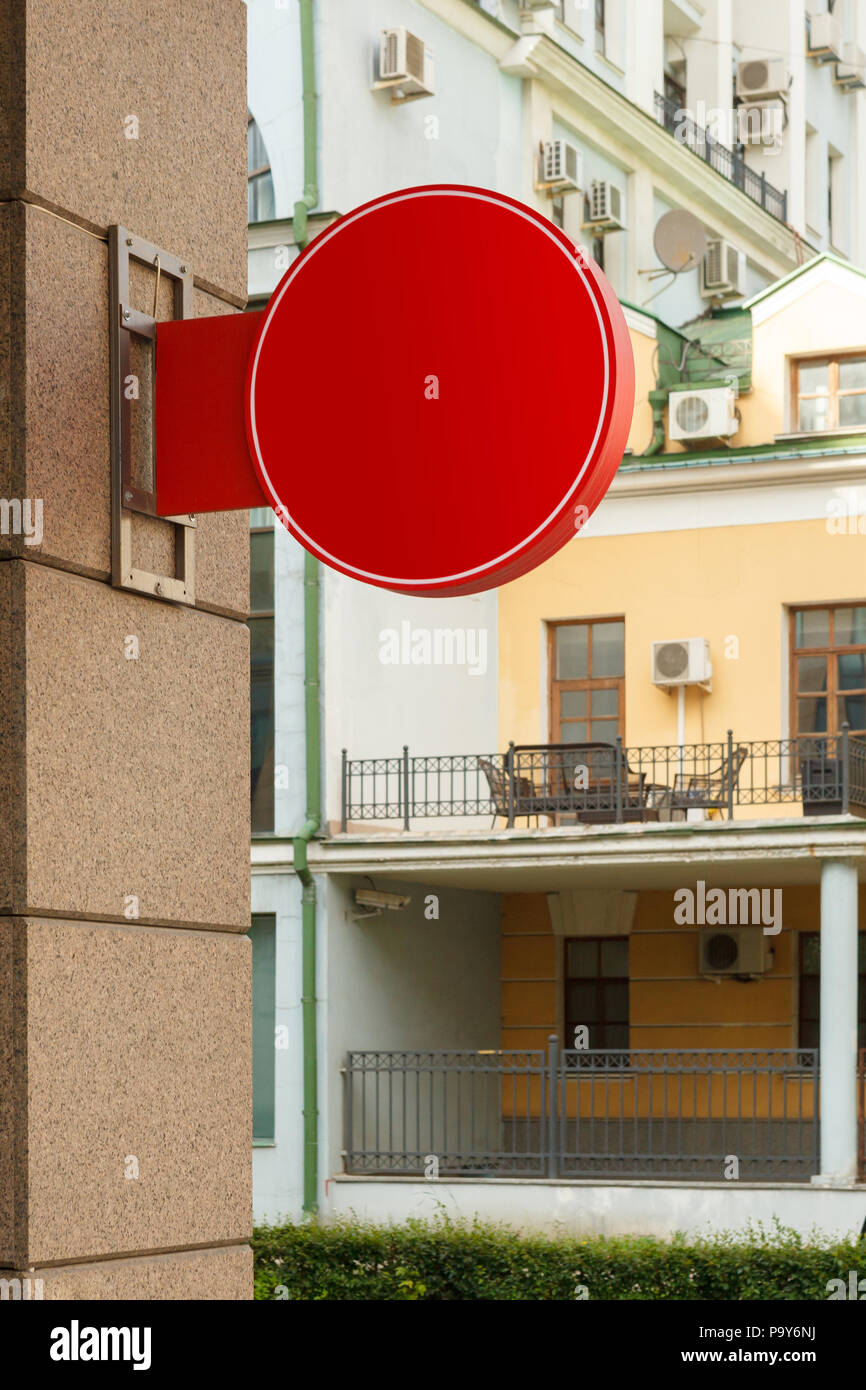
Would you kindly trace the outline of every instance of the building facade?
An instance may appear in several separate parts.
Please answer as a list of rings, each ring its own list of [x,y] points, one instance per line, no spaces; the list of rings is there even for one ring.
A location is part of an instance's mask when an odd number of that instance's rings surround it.
[[[308,236],[366,199],[400,186],[441,181],[493,186],[541,210],[601,261],[625,308],[638,374],[630,447],[608,497],[574,542],[538,570],[495,593],[450,600],[410,599],[316,572],[322,826],[305,851],[315,884],[315,1005],[301,975],[309,957],[294,839],[309,813],[309,572],[300,549],[268,511],[252,514],[253,786],[256,1216],[270,1219],[311,1206],[389,1215],[451,1207],[548,1224],[568,1214],[575,1182],[586,1187],[579,1210],[600,1229],[669,1229],[705,1218],[729,1226],[756,1214],[846,1227],[858,1192],[858,984],[866,798],[866,305],[866,222],[854,178],[865,113],[856,45],[866,31],[862,4],[807,15],[803,6],[671,3],[519,6],[461,0],[375,0],[348,7],[321,0],[313,9],[317,136]],[[304,137],[301,8],[250,2],[250,305],[263,302],[294,255],[293,208],[311,177]],[[733,273],[718,294],[704,265],[673,275],[655,255],[654,228],[673,209],[693,213],[711,244],[731,249]],[[382,75],[382,30],[402,26],[423,43],[418,95]],[[538,463],[544,462],[544,410],[574,407],[543,400],[543,346],[516,345],[515,386],[539,396]],[[771,68],[754,90],[780,94],[735,102],[751,61]],[[740,142],[742,108],[760,107],[762,139]],[[503,294],[531,293],[531,267],[518,267]],[[548,177],[555,156],[569,160],[575,189]],[[387,312],[387,267],[370,312]],[[327,469],[328,421],[322,420],[322,458],[302,465]]]

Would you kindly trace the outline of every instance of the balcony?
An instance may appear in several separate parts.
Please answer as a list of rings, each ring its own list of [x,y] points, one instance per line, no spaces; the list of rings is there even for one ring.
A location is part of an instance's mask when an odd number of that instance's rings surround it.
[[[783,223],[787,223],[787,191],[778,189],[768,182],[764,174],[758,174],[747,165],[742,154],[728,148],[686,114],[684,109],[658,92],[654,94],[656,120],[681,144],[693,152],[723,177],[737,187],[766,211]]]
[[[498,1177],[720,1180],[726,1176],[755,1181],[806,1181],[819,1170],[820,1124],[820,1077],[818,1049],[647,1051],[560,1050],[554,1037],[547,1051],[433,1052],[349,1052],[344,1067],[344,1158],[347,1174],[429,1175],[435,1159],[437,1177]],[[864,1055],[861,1051],[858,1083],[861,1166],[863,1161]],[[738,1172],[724,1172],[730,1156],[738,1158]]]
[[[549,826],[665,822],[711,819],[733,820],[741,808],[761,808],[745,818],[803,815],[855,815],[866,819],[866,739],[851,735],[846,725],[839,735],[812,734],[789,739],[738,742],[730,730],[725,741],[686,745],[624,746],[619,738],[613,743],[509,745],[508,752],[412,756],[405,746],[401,756],[359,759],[342,756],[341,831],[361,823],[399,821],[407,831],[419,820],[489,816],[509,829],[522,819]]]

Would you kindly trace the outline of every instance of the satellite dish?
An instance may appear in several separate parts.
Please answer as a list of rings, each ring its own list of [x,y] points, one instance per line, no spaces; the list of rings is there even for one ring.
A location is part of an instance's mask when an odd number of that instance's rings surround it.
[[[668,270],[678,273],[695,268],[701,261],[706,252],[707,242],[706,230],[698,218],[686,210],[673,210],[663,215],[657,223],[654,233],[654,247],[657,257]]]

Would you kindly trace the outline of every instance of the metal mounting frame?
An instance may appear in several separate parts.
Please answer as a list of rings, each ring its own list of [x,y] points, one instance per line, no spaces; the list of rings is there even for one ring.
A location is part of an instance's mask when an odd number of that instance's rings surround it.
[[[132,308],[130,301],[130,260],[136,260],[173,282],[174,318],[194,317],[193,272],[175,256],[134,235],[119,225],[109,227],[109,283],[111,410],[111,528],[112,582],[113,586],[189,605],[195,603],[195,516],[186,515],[161,518],[175,526],[175,576],[158,575],[136,568],[133,558],[132,512],[156,518],[155,470],[157,462],[154,456],[154,489],[151,493],[138,486],[133,479],[131,449],[131,403],[124,390],[130,371],[130,334],[156,342],[156,319]]]

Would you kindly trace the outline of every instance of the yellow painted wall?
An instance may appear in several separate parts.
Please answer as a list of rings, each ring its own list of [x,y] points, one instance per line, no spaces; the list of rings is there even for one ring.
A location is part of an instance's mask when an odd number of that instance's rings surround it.
[[[652,413],[648,398],[649,391],[655,389],[657,372],[655,352],[657,344],[656,339],[634,330],[629,330],[635,369],[635,403],[632,424],[627,443],[637,455],[641,453],[651,444],[653,430]]]
[[[630,1046],[635,1049],[781,1049],[797,1047],[799,933],[820,930],[819,891],[817,887],[783,888],[784,930],[771,940],[775,959],[762,979],[746,982],[733,979],[712,980],[699,976],[699,928],[675,924],[673,892],[639,892],[630,937]],[[502,1013],[501,1048],[510,1050],[547,1049],[549,1035],[556,1034],[562,1046],[570,1045],[562,1033],[563,939],[553,935],[545,894],[504,894],[502,900]],[[611,1100],[599,1082],[593,1095],[581,1081],[581,1105],[603,1106]],[[860,889],[858,916],[866,931],[866,889]],[[649,1091],[644,1080],[638,1093],[641,1114],[647,1113]],[[774,1111],[783,1105],[780,1078],[773,1096]],[[535,1092],[513,1095],[519,1111],[528,1096],[535,1102]],[[624,1090],[622,1099],[626,1113],[633,1102],[633,1094]],[[661,1104],[661,1093],[656,1091],[652,1105]],[[735,1088],[729,1096],[732,1107],[736,1102]],[[568,1102],[573,1109],[576,1092]]]
[[[789,376],[791,359],[805,355],[866,349],[866,280],[852,274],[849,289],[831,282],[818,285],[782,310],[754,326],[752,389],[738,401],[742,417],[741,427],[732,443],[737,447],[769,443],[776,434],[797,430],[797,423],[789,411]]]
[[[820,601],[866,600],[866,553],[862,536],[828,534],[824,520],[593,538],[580,536],[535,571],[499,590],[499,745],[543,742],[548,733],[545,622],[616,615],[625,617],[625,739],[627,744],[674,744],[677,736],[677,701],[650,683],[651,641],[700,636],[709,638],[714,671],[712,694],[689,690],[686,697],[686,742],[723,740],[729,727],[740,741],[779,738],[783,730],[783,706],[787,709],[785,605]],[[735,650],[728,638],[737,638],[739,656],[726,660],[725,649]],[[799,804],[790,813],[803,814]]]

